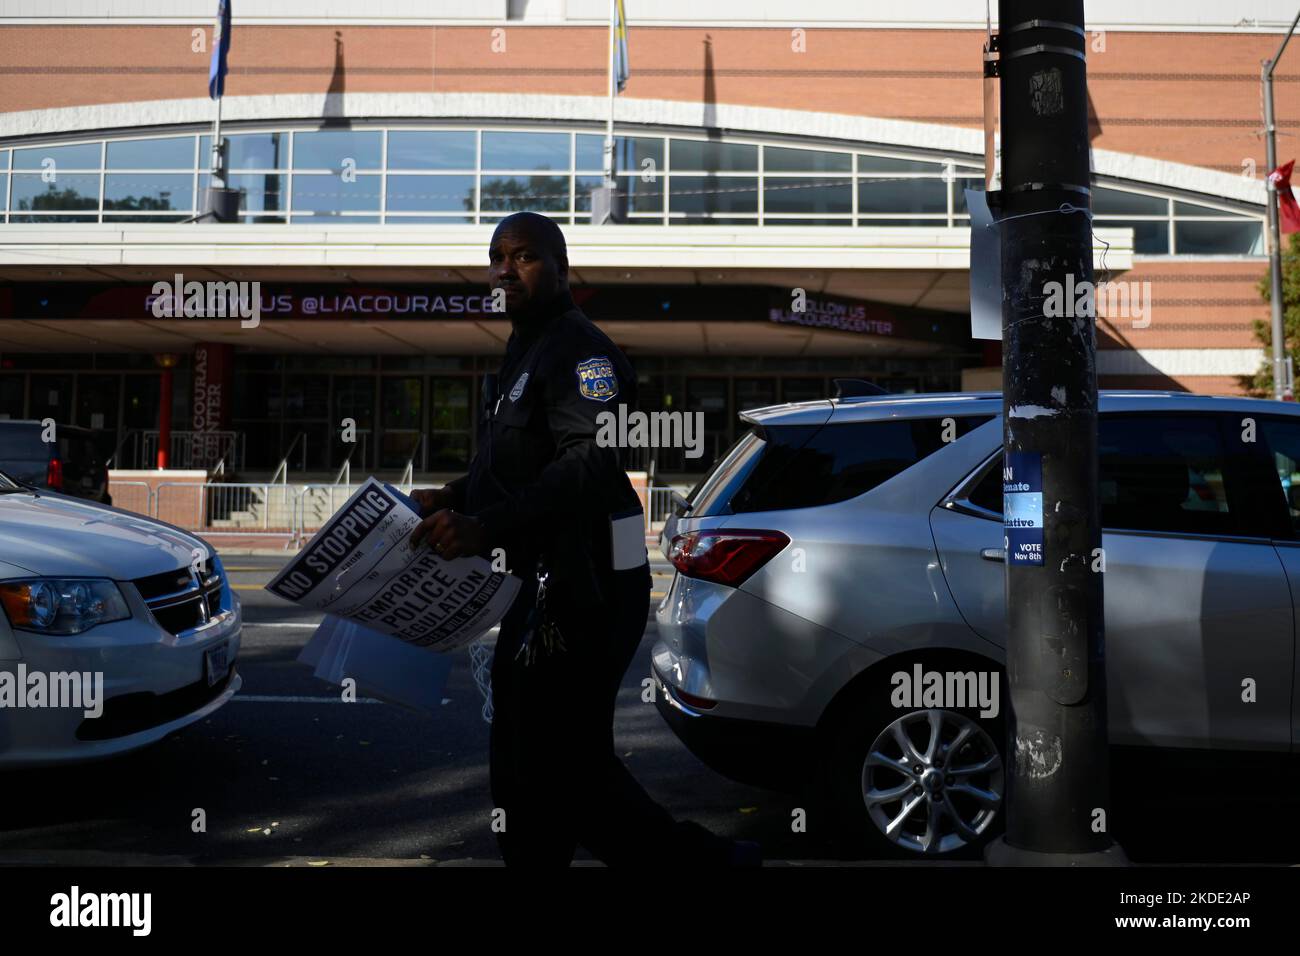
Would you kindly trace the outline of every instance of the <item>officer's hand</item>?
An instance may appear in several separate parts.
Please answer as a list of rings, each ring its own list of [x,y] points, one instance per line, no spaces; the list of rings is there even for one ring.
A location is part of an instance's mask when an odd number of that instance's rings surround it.
[[[451,506],[452,492],[447,488],[427,489],[413,490],[408,496],[420,506],[420,516],[430,515],[437,511]]]
[[[416,548],[424,541],[437,552],[440,557],[450,560],[460,557],[480,554],[486,551],[486,535],[480,523],[474,518],[444,508],[423,519],[413,532],[411,538],[411,547]]]

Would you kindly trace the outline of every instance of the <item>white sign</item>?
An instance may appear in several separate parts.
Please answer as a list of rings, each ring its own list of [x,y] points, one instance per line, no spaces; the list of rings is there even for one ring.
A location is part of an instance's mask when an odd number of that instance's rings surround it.
[[[364,628],[439,652],[462,647],[499,623],[520,589],[519,578],[493,570],[486,559],[472,556],[446,561],[425,545],[412,550],[409,537],[421,519],[415,504],[391,487],[370,477],[288,565],[265,587],[268,591],[302,606],[352,621]]]

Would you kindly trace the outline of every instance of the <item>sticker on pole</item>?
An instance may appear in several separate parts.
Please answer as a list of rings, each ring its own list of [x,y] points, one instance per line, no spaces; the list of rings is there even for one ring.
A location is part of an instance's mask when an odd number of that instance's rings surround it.
[[[1044,563],[1043,548],[1043,514],[1041,454],[1010,451],[1005,457],[1003,475],[1004,527],[1004,543],[1008,566],[1033,565],[1040,566]]]

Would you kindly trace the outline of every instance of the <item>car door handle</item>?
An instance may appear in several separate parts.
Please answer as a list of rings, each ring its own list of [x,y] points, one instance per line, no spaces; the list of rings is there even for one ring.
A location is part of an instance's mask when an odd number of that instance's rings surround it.
[[[1005,562],[1005,553],[1003,549],[997,548],[985,548],[980,551],[980,557],[986,560],[998,562]]]

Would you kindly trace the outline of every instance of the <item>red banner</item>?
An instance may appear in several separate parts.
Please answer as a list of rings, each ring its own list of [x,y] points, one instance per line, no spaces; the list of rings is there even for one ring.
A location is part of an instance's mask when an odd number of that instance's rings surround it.
[[[192,425],[194,440],[191,467],[211,467],[221,459],[225,451],[218,433],[228,428],[231,419],[230,404],[232,397],[233,346],[220,343],[199,343],[195,348],[193,360]]]

